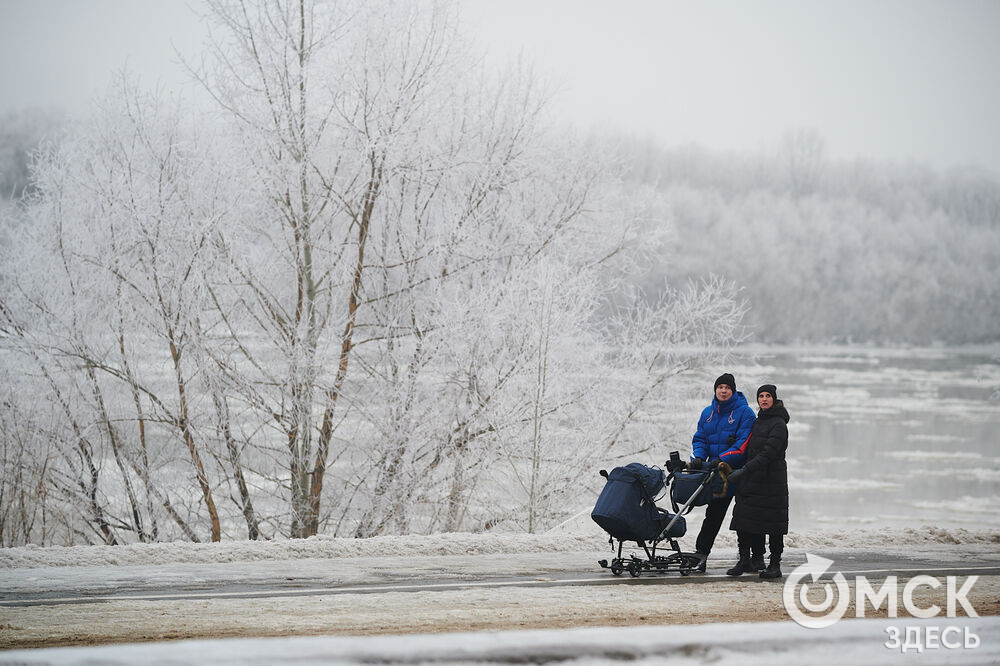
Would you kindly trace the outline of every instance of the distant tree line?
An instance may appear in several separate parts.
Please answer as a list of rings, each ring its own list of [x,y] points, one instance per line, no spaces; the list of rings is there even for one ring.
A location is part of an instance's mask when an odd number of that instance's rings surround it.
[[[29,110],[10,110],[0,115],[0,201],[8,201],[20,199],[34,192],[30,171],[30,162],[33,154],[46,137],[53,138],[65,122],[65,118],[57,112],[38,109]]]
[[[669,235],[670,243],[655,243],[640,278],[622,284],[628,289],[639,286],[652,300],[666,287],[719,275],[739,286],[750,307],[746,320],[755,340],[766,342],[921,344],[993,343],[1000,337],[1000,182],[993,174],[972,168],[943,172],[914,163],[838,162],[827,159],[822,137],[810,130],[790,132],[772,155],[714,153],[697,147],[663,148],[650,141],[618,140],[619,155],[633,183],[654,191],[660,209],[644,233],[655,240]],[[54,113],[7,113],[0,138],[0,199],[15,200],[34,192],[27,164],[43,137],[52,137],[65,121]]]
[[[972,168],[941,172],[916,164],[832,161],[827,158],[822,138],[813,130],[791,131],[772,155],[731,155],[690,148],[659,149],[646,143],[623,141],[622,153],[635,181],[654,186],[664,198],[664,218],[673,234],[670,253],[649,268],[643,282],[648,293],[655,294],[660,285],[712,273],[737,282],[750,305],[747,321],[755,340],[766,342],[933,344],[991,343],[1000,340],[1000,182],[993,174]]]

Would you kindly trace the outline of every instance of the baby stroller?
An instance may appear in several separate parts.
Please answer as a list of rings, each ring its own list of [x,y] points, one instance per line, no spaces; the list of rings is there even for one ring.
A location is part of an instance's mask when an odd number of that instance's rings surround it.
[[[689,470],[676,451],[671,453],[666,465],[667,473],[660,469],[636,463],[599,472],[608,479],[591,514],[592,519],[610,535],[609,541],[613,549],[617,540],[617,556],[610,561],[601,559],[598,563],[603,568],[609,568],[616,577],[627,570],[631,576],[637,577],[644,571],[664,572],[676,569],[683,576],[689,575],[701,562],[701,557],[693,552],[682,552],[676,540],[686,534],[686,522],[684,517],[693,507],[707,503],[713,493],[726,492],[724,473],[729,471],[714,465],[698,470]],[[670,498],[674,513],[670,513],[656,506],[657,495],[666,486],[670,486]],[[625,541],[634,541],[645,553],[645,559],[633,553],[627,561],[621,556]],[[667,541],[671,551],[669,555],[657,555],[657,548],[662,541]]]

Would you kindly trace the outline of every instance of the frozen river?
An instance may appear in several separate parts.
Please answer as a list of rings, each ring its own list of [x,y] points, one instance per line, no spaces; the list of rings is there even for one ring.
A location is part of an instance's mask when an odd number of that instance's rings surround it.
[[[774,381],[791,415],[789,449],[791,530],[842,525],[893,526],[1000,527],[1000,464],[996,458],[1000,450],[1000,366],[996,350],[893,350],[853,348],[757,350],[753,349],[753,359],[734,368],[740,388],[751,402],[757,384]]]

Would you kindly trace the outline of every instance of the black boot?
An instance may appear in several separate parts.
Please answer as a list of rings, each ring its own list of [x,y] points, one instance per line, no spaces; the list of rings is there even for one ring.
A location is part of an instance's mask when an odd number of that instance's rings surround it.
[[[696,556],[700,557],[700,562],[695,568],[695,570],[701,573],[705,573],[707,566],[707,560],[708,554],[700,552],[696,552]]]
[[[736,564],[736,565],[726,571],[727,576],[741,576],[745,572],[749,571],[750,562],[749,558],[740,558]]]
[[[780,556],[772,555],[766,569],[759,574],[762,579],[774,579],[781,578],[783,575],[780,569],[780,563],[781,559]]]
[[[765,569],[765,563],[763,554],[751,555],[747,571],[756,572],[761,571]]]
[[[740,576],[749,570],[750,562],[750,544],[742,535],[738,535],[738,543],[739,559],[735,566],[727,570],[726,573],[729,576]]]

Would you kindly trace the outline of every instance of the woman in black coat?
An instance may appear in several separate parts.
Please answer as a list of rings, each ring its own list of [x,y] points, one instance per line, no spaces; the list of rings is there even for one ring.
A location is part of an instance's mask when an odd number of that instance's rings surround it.
[[[757,389],[758,416],[744,445],[746,461],[743,467],[729,474],[729,482],[737,482],[736,501],[730,528],[738,533],[739,562],[726,573],[735,577],[750,569],[751,545],[756,552],[763,552],[764,535],[769,535],[770,558],[768,567],[759,575],[763,578],[781,578],[780,562],[783,549],[783,537],[788,531],[788,493],[787,468],[785,456],[788,442],[787,424],[789,416],[773,385],[767,384]]]

